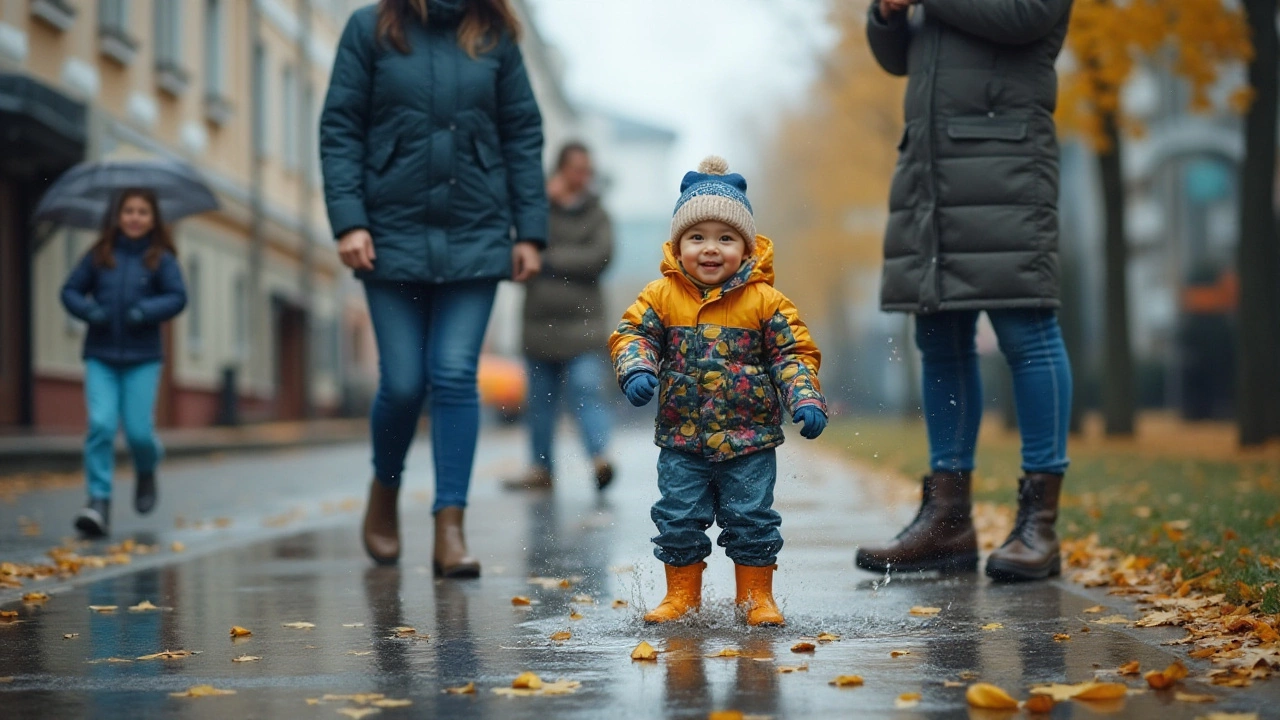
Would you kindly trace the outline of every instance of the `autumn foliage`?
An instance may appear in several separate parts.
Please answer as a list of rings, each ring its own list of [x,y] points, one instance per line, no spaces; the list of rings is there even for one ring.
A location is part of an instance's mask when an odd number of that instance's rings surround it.
[[[1136,119],[1124,115],[1120,100],[1121,90],[1140,63],[1148,62],[1165,68],[1188,83],[1191,110],[1204,111],[1211,108],[1209,92],[1225,65],[1248,61],[1253,55],[1246,19],[1240,9],[1227,7],[1222,0],[1076,0],[1066,43],[1066,72],[1062,73],[1058,117],[1061,130],[1082,135],[1098,150],[1107,151],[1110,144],[1105,131],[1107,119],[1113,116],[1119,129],[1135,133],[1142,130]],[[1236,112],[1246,111],[1253,96],[1247,87],[1236,91],[1229,102]]]

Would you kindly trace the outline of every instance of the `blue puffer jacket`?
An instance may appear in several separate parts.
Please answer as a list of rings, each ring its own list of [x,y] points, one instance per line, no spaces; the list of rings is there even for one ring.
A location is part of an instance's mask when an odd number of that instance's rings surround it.
[[[91,252],[85,255],[66,280],[61,292],[62,303],[69,313],[90,325],[84,341],[83,357],[119,364],[130,364],[163,359],[160,324],[174,317],[185,307],[187,296],[179,265],[173,255],[166,252],[154,272],[143,262],[150,239],[131,240],[122,236],[114,245],[115,266],[111,268],[94,266]]]
[[[494,48],[472,59],[458,44],[456,35],[461,3],[429,0],[428,24],[410,23],[405,32],[411,52],[403,54],[376,38],[376,7],[366,5],[351,16],[341,37],[320,122],[320,147],[326,203],[334,238],[359,227],[371,232],[376,254],[374,271],[357,273],[361,279],[439,283],[461,280],[510,277],[512,238],[545,244],[548,211],[542,164],[542,120],[519,49],[510,36],[503,35]]]

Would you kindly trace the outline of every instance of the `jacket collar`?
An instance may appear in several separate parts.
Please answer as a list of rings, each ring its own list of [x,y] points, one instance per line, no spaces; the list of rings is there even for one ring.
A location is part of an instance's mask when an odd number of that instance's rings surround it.
[[[151,235],[145,235],[136,239],[130,238],[122,233],[118,233],[114,247],[128,254],[141,254],[150,246],[151,240]]]
[[[719,287],[719,295],[724,295],[738,288],[757,282],[773,285],[775,277],[773,267],[773,246],[770,239],[761,235],[756,235],[756,250],[744,263],[737,273]],[[679,261],[676,249],[676,240],[671,240],[663,245],[664,257],[660,268],[664,276],[675,278],[691,291],[700,296],[710,298],[717,288],[712,288],[705,293],[688,275]]]

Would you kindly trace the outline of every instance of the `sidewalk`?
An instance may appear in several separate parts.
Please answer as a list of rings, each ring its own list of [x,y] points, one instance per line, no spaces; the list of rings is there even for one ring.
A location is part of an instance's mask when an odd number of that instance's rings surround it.
[[[368,438],[368,420],[364,418],[344,418],[289,422],[247,424],[243,426],[165,429],[158,432],[168,458],[204,456],[222,452],[264,451],[362,441]],[[84,439],[83,434],[56,434],[31,433],[0,436],[0,477],[25,472],[69,472],[80,468]],[[117,441],[117,455],[121,460],[127,456],[127,448],[121,436]]]

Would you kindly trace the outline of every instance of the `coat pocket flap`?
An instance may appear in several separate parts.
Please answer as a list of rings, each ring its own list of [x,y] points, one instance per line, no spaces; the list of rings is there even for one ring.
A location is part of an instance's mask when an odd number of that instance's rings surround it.
[[[388,165],[393,155],[398,143],[398,137],[393,135],[392,136],[383,138],[378,142],[371,142],[370,145],[368,159],[370,166],[375,173],[381,173]]]
[[[477,137],[473,137],[473,142],[477,158],[481,167],[487,171],[494,169],[502,164],[502,160],[498,152],[494,149],[486,142]]]
[[[994,118],[981,116],[969,118],[954,118],[948,121],[947,130],[948,137],[955,140],[984,140],[1021,141],[1026,139],[1028,131],[1028,122],[1021,120]]]

